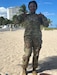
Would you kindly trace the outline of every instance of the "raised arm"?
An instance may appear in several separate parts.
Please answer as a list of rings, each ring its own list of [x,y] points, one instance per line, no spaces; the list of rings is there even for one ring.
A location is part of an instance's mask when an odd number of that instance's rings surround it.
[[[40,12],[39,17],[41,25],[46,26],[44,27],[48,27],[49,26],[49,22],[47,18],[48,17],[46,17],[42,14]]]
[[[24,22],[26,15],[27,14],[20,14],[22,15],[18,15],[18,19],[19,23],[20,23]]]

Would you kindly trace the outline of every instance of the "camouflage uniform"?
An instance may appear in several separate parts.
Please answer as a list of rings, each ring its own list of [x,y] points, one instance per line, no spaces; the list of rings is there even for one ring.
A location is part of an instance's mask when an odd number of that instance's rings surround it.
[[[33,59],[32,63],[33,69],[37,68],[38,66],[38,62],[39,52],[41,48],[42,40],[42,34],[40,29],[40,25],[43,24],[44,26],[48,26],[47,19],[44,15],[40,16],[42,15],[34,14],[27,14],[25,17],[24,21],[25,27],[24,40],[24,49],[25,53],[23,57],[23,68],[26,69],[28,65],[29,59],[31,55],[31,54],[33,50]]]

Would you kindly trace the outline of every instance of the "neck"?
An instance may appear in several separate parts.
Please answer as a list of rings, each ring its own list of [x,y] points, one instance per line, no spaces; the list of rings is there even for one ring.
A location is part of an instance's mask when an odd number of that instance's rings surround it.
[[[35,12],[30,12],[30,14],[35,14]]]

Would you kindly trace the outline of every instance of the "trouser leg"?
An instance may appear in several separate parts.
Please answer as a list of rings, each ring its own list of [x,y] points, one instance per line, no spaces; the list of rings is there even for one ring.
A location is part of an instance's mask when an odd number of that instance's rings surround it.
[[[38,48],[37,49],[33,51],[33,59],[32,63],[33,69],[34,71],[38,66],[38,61],[40,49],[39,51]]]
[[[34,50],[33,53],[33,58],[32,65],[33,69],[32,73],[33,75],[37,75],[36,69],[38,66],[38,61],[40,49],[38,51],[38,48]]]
[[[31,56],[32,50],[32,43],[31,39],[26,37],[25,39],[24,46],[24,52],[25,54],[23,56],[23,66],[22,64],[23,70],[27,70],[26,69],[28,65],[30,56]]]
[[[33,75],[37,75],[36,69],[38,66],[38,60],[41,47],[42,40],[41,40],[38,38],[34,38],[33,43],[33,62],[32,60],[33,72],[32,71]]]

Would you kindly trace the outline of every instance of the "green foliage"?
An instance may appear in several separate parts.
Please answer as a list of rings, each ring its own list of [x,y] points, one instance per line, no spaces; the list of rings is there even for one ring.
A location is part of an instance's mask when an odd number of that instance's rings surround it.
[[[51,26],[52,24],[52,22],[49,18],[48,21]]]
[[[57,28],[54,28],[44,27],[44,30],[57,30]]]
[[[20,15],[14,15],[12,19],[12,23],[15,25],[17,25],[17,24],[22,26],[24,25],[19,23],[22,23],[24,21],[23,14],[27,13],[26,7],[24,3],[21,7],[20,5],[19,14]]]
[[[26,7],[24,3],[20,8],[19,11],[19,13],[25,13],[23,14],[27,13]]]
[[[21,7],[20,5],[19,14],[19,15],[22,14],[26,14],[27,12],[25,4],[24,3]]]
[[[0,17],[0,25],[3,25],[5,20],[3,17]]]
[[[18,24],[18,16],[16,15],[14,15],[12,20],[14,24]]]
[[[5,25],[13,23],[11,22],[13,21],[6,19],[8,18],[0,17],[0,25]]]

